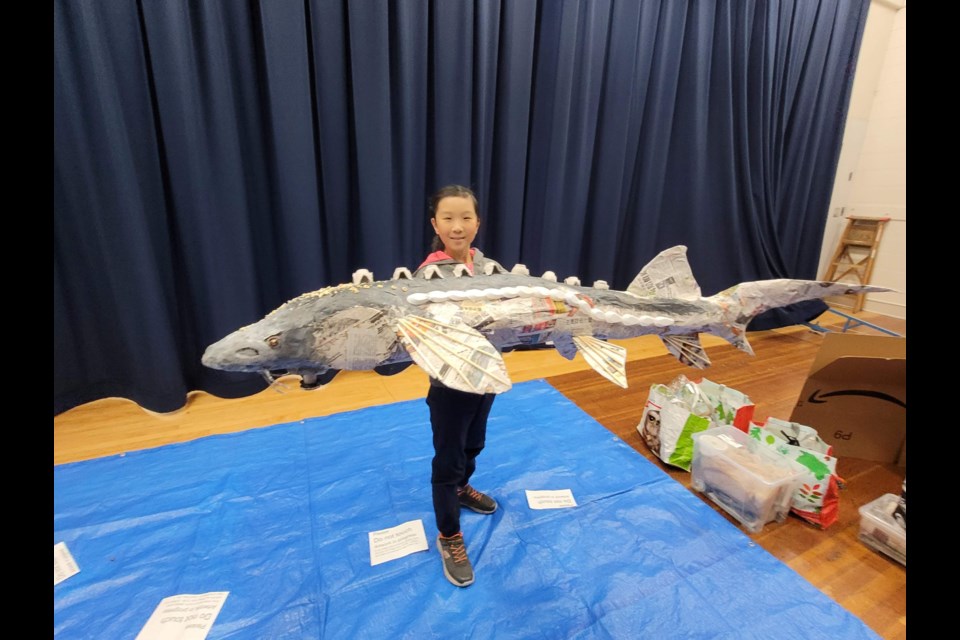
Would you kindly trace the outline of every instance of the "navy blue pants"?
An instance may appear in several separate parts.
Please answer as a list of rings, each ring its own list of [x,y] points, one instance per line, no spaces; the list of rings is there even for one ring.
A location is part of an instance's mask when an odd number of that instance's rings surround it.
[[[452,536],[460,531],[460,508],[457,490],[467,484],[476,467],[476,458],[484,448],[487,420],[495,395],[491,394],[479,395],[432,385],[427,396],[433,434],[434,454],[431,479],[434,506],[437,528],[443,536]]]

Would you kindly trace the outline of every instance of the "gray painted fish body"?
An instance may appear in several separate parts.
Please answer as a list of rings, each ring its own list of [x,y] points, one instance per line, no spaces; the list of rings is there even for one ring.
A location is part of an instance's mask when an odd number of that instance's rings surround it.
[[[774,307],[841,294],[887,290],[877,287],[799,280],[772,280],[743,283],[710,297],[701,297],[695,282],[678,296],[643,295],[512,273],[366,281],[313,291],[287,302],[261,320],[236,331],[207,348],[202,360],[207,367],[233,371],[284,371],[300,373],[308,384],[328,370],[388,370],[390,365],[413,361],[448,386],[471,392],[502,392],[511,386],[499,351],[515,346],[552,343],[561,354],[571,359],[579,350],[595,370],[625,387],[625,350],[603,341],[647,335],[659,335],[669,351],[684,363],[701,368],[710,364],[697,336],[702,332],[720,336],[748,353],[753,353],[745,337],[745,325],[757,314]]]

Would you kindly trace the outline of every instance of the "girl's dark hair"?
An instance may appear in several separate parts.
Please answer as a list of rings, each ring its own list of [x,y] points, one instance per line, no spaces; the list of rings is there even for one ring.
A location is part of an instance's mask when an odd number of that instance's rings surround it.
[[[479,204],[476,196],[470,188],[460,185],[453,184],[442,187],[431,198],[429,202],[429,218],[433,220],[436,216],[436,208],[441,200],[448,197],[456,197],[471,198],[479,220],[480,217]],[[431,245],[431,252],[439,251],[444,248],[442,242],[438,236],[434,234]]]

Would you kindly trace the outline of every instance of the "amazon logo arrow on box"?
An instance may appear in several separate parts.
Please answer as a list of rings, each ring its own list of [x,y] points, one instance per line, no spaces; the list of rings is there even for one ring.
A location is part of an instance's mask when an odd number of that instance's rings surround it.
[[[890,403],[906,409],[906,338],[837,333],[825,335],[789,421],[813,427],[833,448],[833,455],[905,465],[906,411],[891,410]]]
[[[821,393],[821,389],[816,389],[807,399],[808,403],[823,404],[831,397],[846,396],[860,396],[874,398],[884,401],[893,403],[906,409],[906,403],[891,395],[880,391],[854,389],[833,391],[825,393]]]

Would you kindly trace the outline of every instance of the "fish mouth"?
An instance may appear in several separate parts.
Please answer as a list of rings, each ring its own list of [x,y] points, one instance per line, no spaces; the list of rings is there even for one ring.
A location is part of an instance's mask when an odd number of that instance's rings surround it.
[[[263,369],[259,372],[266,381],[269,386],[284,376],[293,374],[301,377],[300,385],[301,389],[308,390],[314,390],[326,384],[339,371],[326,368],[322,370],[314,369]]]

